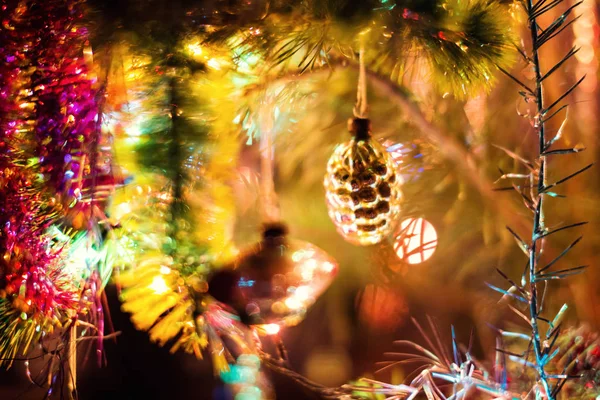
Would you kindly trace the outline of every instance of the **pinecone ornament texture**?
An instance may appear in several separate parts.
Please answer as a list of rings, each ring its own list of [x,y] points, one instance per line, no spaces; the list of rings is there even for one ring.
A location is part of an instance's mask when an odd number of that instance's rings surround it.
[[[349,242],[359,245],[372,245],[380,242],[393,231],[400,211],[401,191],[401,178],[391,156],[387,152],[376,140],[370,138],[369,132],[370,128],[369,119],[353,119],[351,123],[351,132],[355,134],[352,140],[337,146],[328,163],[324,182],[328,212],[338,231]]]

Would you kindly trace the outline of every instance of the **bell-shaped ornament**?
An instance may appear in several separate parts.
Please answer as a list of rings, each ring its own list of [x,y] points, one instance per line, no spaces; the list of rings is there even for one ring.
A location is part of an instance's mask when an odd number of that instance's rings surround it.
[[[380,144],[370,136],[370,123],[368,119],[355,118],[350,121],[350,131],[354,137],[348,142],[338,145],[328,163],[324,182],[328,212],[338,231],[349,242],[359,245],[372,245],[378,243],[393,232],[400,212],[401,192],[401,177],[392,158]]]
[[[338,270],[337,262],[323,250],[309,243],[287,238],[287,228],[282,224],[270,224],[265,227],[262,240],[244,251],[236,260],[232,268],[224,268],[213,275],[209,282],[209,293],[219,301],[233,308],[244,322],[250,325],[263,325],[276,324],[280,326],[293,326],[302,321],[307,310],[330,285]]]

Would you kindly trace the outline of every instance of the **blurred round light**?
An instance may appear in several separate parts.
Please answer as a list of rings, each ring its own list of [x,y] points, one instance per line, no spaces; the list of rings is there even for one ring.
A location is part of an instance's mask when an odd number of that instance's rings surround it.
[[[280,326],[277,324],[267,324],[263,325],[260,325],[260,328],[268,335],[276,335],[280,330]]]
[[[360,293],[357,297],[357,307],[359,319],[370,329],[377,331],[383,331],[392,332],[406,322],[407,317],[409,310],[406,299],[402,293],[397,290],[374,284],[368,284]]]
[[[169,287],[162,276],[157,276],[153,278],[153,280],[149,286],[149,288],[155,292],[155,293],[160,295],[161,294],[167,293],[169,291]]]
[[[411,264],[419,264],[429,259],[434,253],[437,246],[437,233],[433,225],[423,218],[410,218],[403,221],[400,226],[400,230],[396,237],[394,245],[394,250],[399,258]]]

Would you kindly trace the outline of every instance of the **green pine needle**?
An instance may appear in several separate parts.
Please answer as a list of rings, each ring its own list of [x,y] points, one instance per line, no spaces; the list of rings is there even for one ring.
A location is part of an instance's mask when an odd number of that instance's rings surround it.
[[[248,33],[249,27],[240,27],[234,34],[230,25],[211,34],[207,40],[211,42],[225,42],[227,37],[238,36],[236,52],[242,54],[262,54],[270,71],[281,73],[283,69],[301,73],[342,59],[355,58],[361,33],[371,31],[363,36],[370,64],[375,66],[379,73],[392,75],[403,68],[408,55],[414,54],[415,49],[431,66],[431,83],[442,93],[448,92],[461,99],[491,87],[498,67],[508,68],[513,60],[513,36],[510,28],[511,24],[507,6],[482,0],[474,0],[466,3],[458,1],[444,2],[431,1],[424,5],[413,2],[387,7],[378,7],[366,13],[341,12],[346,8],[345,2],[325,2],[327,6],[312,9],[310,4],[290,9],[274,9],[270,15],[260,21],[253,21],[252,30],[261,34]],[[349,19],[343,15],[353,15]]]
[[[457,10],[458,20],[448,24],[449,28],[440,30],[435,34],[422,36],[420,40],[426,50],[426,55],[432,67],[434,74],[433,83],[443,92],[448,92],[459,98],[464,98],[477,91],[491,88],[498,66],[502,68],[508,68],[513,61],[514,55],[511,49],[513,38],[510,28],[510,21],[504,6],[494,3],[478,1],[471,3],[462,10]]]

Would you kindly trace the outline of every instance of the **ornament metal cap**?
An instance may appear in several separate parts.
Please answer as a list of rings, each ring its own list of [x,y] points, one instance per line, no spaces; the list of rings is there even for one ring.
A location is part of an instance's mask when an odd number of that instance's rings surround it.
[[[282,222],[270,222],[263,225],[263,234],[262,236],[264,240],[268,239],[283,238],[290,232],[286,224]]]
[[[363,118],[353,118],[348,120],[348,126],[350,133],[352,133],[356,141],[357,140],[367,140],[370,138],[371,124],[369,119]]]

